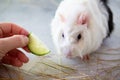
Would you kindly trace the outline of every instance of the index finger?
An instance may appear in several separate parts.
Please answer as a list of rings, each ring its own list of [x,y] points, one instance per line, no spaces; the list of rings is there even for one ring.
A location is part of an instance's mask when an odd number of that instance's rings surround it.
[[[11,23],[0,23],[0,36],[9,35],[10,34],[14,35],[15,34],[26,35],[26,36],[30,33],[28,31],[21,27],[15,24]]]

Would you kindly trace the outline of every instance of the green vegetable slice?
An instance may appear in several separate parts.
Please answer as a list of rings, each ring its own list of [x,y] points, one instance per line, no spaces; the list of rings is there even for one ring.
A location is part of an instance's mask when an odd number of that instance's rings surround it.
[[[46,45],[36,36],[32,33],[30,33],[29,36],[29,40],[28,47],[31,52],[36,55],[41,56],[42,56],[49,53],[51,51],[46,47],[48,46],[44,46]]]

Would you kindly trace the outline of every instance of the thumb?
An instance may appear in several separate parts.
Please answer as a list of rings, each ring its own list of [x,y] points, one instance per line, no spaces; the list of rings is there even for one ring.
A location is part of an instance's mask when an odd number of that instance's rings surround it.
[[[26,36],[22,35],[16,35],[9,37],[5,38],[1,38],[0,41],[0,51],[4,54],[8,52],[13,49],[23,47],[27,45],[29,40],[28,39]]]

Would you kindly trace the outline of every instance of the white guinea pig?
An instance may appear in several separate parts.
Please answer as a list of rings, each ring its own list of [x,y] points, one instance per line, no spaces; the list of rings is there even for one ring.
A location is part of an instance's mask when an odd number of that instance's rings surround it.
[[[77,56],[79,56],[84,59],[85,58],[87,57],[88,60],[88,56],[87,55],[93,52],[98,49],[101,45],[103,41],[107,36],[108,38],[113,30],[113,16],[112,12],[108,6],[107,4],[107,0],[63,0],[60,4],[57,9],[54,17],[51,23],[51,31],[53,39],[54,42],[57,49],[58,53],[65,54],[65,56],[70,57],[68,58],[73,58]]]

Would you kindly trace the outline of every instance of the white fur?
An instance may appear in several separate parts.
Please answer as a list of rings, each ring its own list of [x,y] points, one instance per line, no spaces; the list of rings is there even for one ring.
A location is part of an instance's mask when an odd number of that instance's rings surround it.
[[[57,9],[54,17],[51,24],[51,29],[53,40],[57,49],[57,50],[59,53],[63,53],[69,51],[69,50],[72,51],[72,57],[74,57],[78,56],[82,57],[87,54],[89,54],[94,51],[98,49],[101,45],[103,41],[103,40],[107,35],[108,25],[107,20],[108,22],[108,14],[102,3],[101,4],[100,0],[63,0],[58,7],[58,9]],[[84,13],[87,12],[88,14],[89,19],[88,26],[84,25],[76,25],[75,23],[78,15],[82,14],[80,13]],[[82,37],[80,41],[78,42],[76,42],[76,38],[79,33],[83,34],[82,35]],[[59,14],[61,14],[65,17],[66,21],[67,22],[61,22],[60,18]],[[65,35],[65,37],[63,40],[62,35],[63,31]]]

